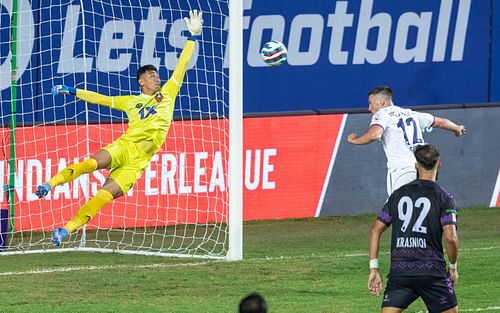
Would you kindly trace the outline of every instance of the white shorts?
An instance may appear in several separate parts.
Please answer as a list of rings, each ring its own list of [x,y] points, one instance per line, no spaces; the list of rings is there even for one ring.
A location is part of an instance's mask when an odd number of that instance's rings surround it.
[[[414,181],[417,177],[417,172],[415,167],[404,167],[402,168],[396,168],[388,169],[387,176],[387,192],[389,196],[396,190],[402,186],[410,182]]]

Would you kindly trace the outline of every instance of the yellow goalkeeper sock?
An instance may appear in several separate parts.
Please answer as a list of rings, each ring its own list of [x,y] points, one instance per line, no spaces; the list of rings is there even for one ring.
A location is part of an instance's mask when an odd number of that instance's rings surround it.
[[[92,172],[96,170],[98,165],[96,159],[91,158],[79,163],[73,164],[67,167],[50,179],[49,183],[52,188],[59,185],[66,183],[75,179],[81,175]]]
[[[101,188],[94,197],[81,207],[74,217],[64,227],[71,233],[75,231],[83,225],[89,222],[97,213],[101,209],[107,204],[113,200],[113,195],[109,192]]]

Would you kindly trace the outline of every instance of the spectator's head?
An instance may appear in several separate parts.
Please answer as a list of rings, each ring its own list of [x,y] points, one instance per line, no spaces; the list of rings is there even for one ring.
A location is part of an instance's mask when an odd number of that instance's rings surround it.
[[[240,301],[239,310],[240,313],[267,313],[267,305],[265,300],[260,294],[256,293],[251,293]]]

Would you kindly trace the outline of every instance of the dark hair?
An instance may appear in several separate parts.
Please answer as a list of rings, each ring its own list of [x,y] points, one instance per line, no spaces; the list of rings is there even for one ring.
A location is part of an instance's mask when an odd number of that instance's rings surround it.
[[[440,156],[439,150],[433,145],[429,144],[425,144],[427,145],[421,145],[416,147],[414,154],[417,161],[424,169],[429,170],[433,169],[438,161]]]
[[[251,293],[240,301],[239,308],[239,312],[242,313],[267,313],[267,305],[265,300],[260,294],[256,293]]]
[[[382,95],[386,97],[387,98],[392,99],[393,94],[392,90],[389,86],[381,85],[383,86],[378,86],[374,88],[373,88],[368,92],[368,96],[375,95]]]
[[[142,66],[137,70],[136,78],[137,80],[138,83],[140,78],[144,73],[151,71],[153,71],[158,72],[157,68],[153,65],[150,64]]]

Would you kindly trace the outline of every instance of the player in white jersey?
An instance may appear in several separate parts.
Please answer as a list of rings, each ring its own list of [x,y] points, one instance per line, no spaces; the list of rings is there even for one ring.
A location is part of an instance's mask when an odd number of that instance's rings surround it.
[[[413,154],[413,149],[417,146],[425,143],[422,133],[422,129],[430,127],[441,128],[454,132],[456,136],[462,136],[465,132],[465,127],[462,125],[458,125],[448,119],[434,116],[428,113],[422,113],[399,107],[393,104],[391,87],[386,86],[378,86],[369,91],[368,96],[369,109],[373,116],[368,130],[360,136],[355,133],[348,135],[348,141],[352,144],[368,144],[374,141],[381,140],[387,159],[387,189],[388,195],[403,185],[416,179],[415,158]]]

